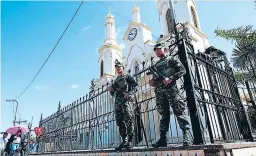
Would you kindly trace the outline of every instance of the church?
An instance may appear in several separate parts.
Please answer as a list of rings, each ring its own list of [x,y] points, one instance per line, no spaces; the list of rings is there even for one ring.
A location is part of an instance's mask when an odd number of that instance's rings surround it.
[[[155,41],[152,38],[152,29],[140,21],[140,6],[134,5],[131,10],[132,19],[123,37],[125,45],[124,49],[117,43],[115,31],[115,17],[110,13],[106,15],[104,27],[105,32],[104,41],[98,51],[99,72],[99,76],[96,82],[92,83],[90,93],[83,97],[62,108],[59,103],[58,111],[43,119],[41,118],[39,126],[44,128],[45,132],[39,144],[38,152],[55,151],[87,150],[102,149],[110,149],[117,146],[121,140],[119,132],[115,120],[114,103],[114,99],[106,90],[107,84],[117,76],[115,72],[115,60],[122,61],[126,71],[130,73],[135,79],[139,86],[139,90],[136,93],[137,101],[135,105],[140,105],[140,118],[143,122],[139,123],[137,119],[134,120],[135,127],[144,127],[144,134],[141,134],[140,130],[135,130],[134,144],[138,147],[145,147],[146,144],[152,145],[160,136],[160,131],[159,127],[161,118],[156,109],[156,101],[154,93],[154,88],[149,86],[148,82],[151,76],[145,73],[148,66],[157,60],[153,48],[156,43],[164,43],[167,48],[171,44],[168,40],[173,36],[171,30],[177,22],[184,25],[177,25],[177,31],[181,32],[185,25],[190,41],[189,46],[191,51],[185,49],[184,40],[182,44],[178,43],[184,50],[178,51],[180,58],[189,74],[185,75],[176,82],[180,92],[180,97],[186,97],[186,99],[180,99],[188,103],[191,129],[190,139],[204,144],[222,141],[251,139],[250,127],[241,102],[236,91],[237,85],[224,52],[215,48],[210,45],[207,37],[202,31],[199,18],[196,7],[195,0],[180,1],[172,5],[175,11],[170,10],[169,0],[157,0],[156,5],[159,17],[159,22],[161,30],[161,38]],[[178,144],[182,142],[183,135],[172,109],[170,111],[170,126],[167,135],[167,144]],[[175,23],[172,20],[175,16]],[[144,136],[142,140],[138,138]],[[172,15],[172,11],[176,14]],[[172,53],[169,55],[176,55]]]
[[[195,0],[180,1],[177,3],[173,3],[175,11],[175,15],[173,16],[171,14],[169,2],[168,0],[157,0],[157,7],[159,18],[159,22],[161,29],[161,33],[162,37],[155,42],[152,38],[152,30],[146,25],[141,22],[140,7],[135,4],[131,10],[132,20],[129,24],[123,37],[125,48],[121,49],[120,45],[116,42],[115,27],[115,20],[114,16],[110,13],[106,15],[105,20],[104,30],[105,30],[104,42],[98,51],[99,77],[96,81],[97,86],[100,87],[108,82],[116,76],[114,64],[116,60],[122,61],[125,67],[125,71],[130,71],[133,76],[135,73],[135,68],[138,66],[142,66],[142,62],[145,62],[145,66],[149,66],[151,58],[157,59],[153,50],[153,46],[157,43],[163,43],[167,46],[171,43],[167,43],[167,41],[170,37],[170,29],[173,25],[171,18],[175,16],[176,23],[181,23],[185,25],[189,32],[189,36],[192,40],[192,44],[195,48],[195,52],[204,52],[209,46],[209,42],[207,36],[203,32],[201,28],[200,23],[199,17],[197,12]],[[182,27],[178,27],[178,32],[180,28]]]
[[[137,99],[141,106],[142,118],[144,125],[148,142],[153,143],[159,138],[160,130],[159,132],[160,117],[158,113],[155,109],[156,105],[154,92],[154,88],[150,87],[148,83],[150,77],[144,73],[138,75],[138,69],[146,68],[151,65],[152,58],[155,62],[157,60],[153,48],[156,43],[163,43],[167,46],[171,44],[167,41],[170,37],[170,29],[173,25],[171,18],[175,17],[177,23],[182,23],[188,29],[188,33],[195,53],[204,52],[210,47],[208,39],[201,29],[200,22],[196,7],[195,0],[191,0],[181,1],[173,5],[175,9],[175,16],[171,14],[170,8],[168,0],[157,0],[156,6],[158,11],[160,28],[161,28],[161,38],[155,41],[152,38],[152,30],[146,25],[140,22],[140,7],[135,4],[131,10],[132,18],[123,37],[125,45],[124,49],[117,43],[115,31],[115,19],[113,15],[109,13],[105,18],[104,30],[105,30],[104,42],[98,51],[99,73],[98,79],[96,79],[94,88],[95,94],[93,98],[95,102],[91,99],[90,95],[79,99],[71,104],[62,108],[59,106],[58,111],[52,115],[40,121],[40,126],[44,127],[47,134],[47,138],[40,148],[44,151],[49,151],[54,148],[59,150],[78,149],[87,149],[103,147],[104,148],[110,148],[116,146],[120,141],[120,136],[114,118],[114,111],[113,98],[103,89],[107,82],[110,82],[117,76],[115,72],[115,60],[121,61],[124,64],[125,70],[135,77],[136,81],[140,87],[140,91],[136,93]],[[180,129],[173,113],[171,113],[170,128],[167,135],[168,143],[180,143],[182,138],[182,133]],[[215,118],[209,119],[215,125],[213,137],[216,138],[221,136],[219,123],[217,123],[219,119]],[[216,110],[212,105],[207,105],[207,109],[212,109],[208,113],[212,116],[216,116]],[[202,88],[206,90],[209,89],[209,79],[205,79]],[[178,88],[182,89],[182,79],[179,79],[177,83]],[[209,138],[207,128],[202,132],[208,140]],[[201,116],[203,126],[206,127],[206,118]],[[205,67],[200,68],[203,78],[205,75]],[[205,92],[204,98],[209,99],[212,98]],[[139,145],[145,145],[145,138]],[[178,31],[183,27],[177,27]],[[186,94],[183,91],[180,95]],[[72,142],[72,146],[68,145]],[[136,136],[140,133],[135,133]],[[59,131],[61,129],[64,131]]]

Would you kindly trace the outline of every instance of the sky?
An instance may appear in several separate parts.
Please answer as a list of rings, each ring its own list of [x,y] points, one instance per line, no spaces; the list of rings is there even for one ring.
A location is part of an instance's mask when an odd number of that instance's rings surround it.
[[[38,126],[39,120],[42,112],[44,118],[57,111],[59,101],[61,101],[61,105],[65,106],[71,103],[77,99],[86,95],[88,91],[91,79],[99,77],[98,55],[97,50],[103,43],[104,39],[104,19],[109,10],[102,3],[94,1],[85,1],[81,8],[52,55],[38,76],[28,89],[17,101],[19,102],[17,119],[30,121],[33,115],[33,127]],[[43,63],[51,51],[81,2],[76,1],[70,2],[34,2],[30,1],[24,2],[11,2],[5,1],[1,3],[1,107],[1,126],[0,131],[4,131],[12,125],[14,115],[13,104],[5,100],[15,98],[22,92],[32,79]],[[210,44],[226,52],[230,59],[233,46],[230,42],[215,36],[214,31],[217,27],[225,29],[235,28],[239,26],[250,25],[256,25],[255,17],[256,13],[253,1],[197,1],[197,9],[202,31],[208,36]],[[131,9],[134,2],[130,1],[123,2],[119,1],[104,1],[105,4],[110,6],[111,10],[115,10],[119,15],[112,13],[115,17],[117,39],[118,43],[124,46],[122,39],[129,23],[127,19],[132,19]],[[142,1],[137,3],[141,10],[141,21],[151,28],[154,36],[160,36],[160,27],[157,9],[157,5],[155,1]]]

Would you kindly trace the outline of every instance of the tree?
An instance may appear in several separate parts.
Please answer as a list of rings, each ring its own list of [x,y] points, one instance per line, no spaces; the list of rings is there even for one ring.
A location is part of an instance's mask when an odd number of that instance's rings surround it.
[[[235,71],[234,76],[236,80],[237,81],[241,83],[242,84],[244,84],[244,80],[250,80],[256,82],[256,80],[251,78],[253,77],[253,73],[249,72],[236,72]]]
[[[249,44],[255,43],[256,41],[256,30],[252,28],[254,27],[252,25],[249,25],[245,26],[240,26],[240,27],[228,30],[225,30],[217,28],[214,32],[215,32],[216,36],[219,36],[228,40],[239,42],[247,42]]]
[[[236,28],[228,30],[224,30],[218,28],[214,31],[217,37],[218,36],[224,38],[231,41],[231,42],[235,41],[235,47],[233,50],[232,56],[231,60],[234,66],[235,67],[240,69],[241,70],[249,71],[250,68],[253,69],[253,64],[255,67],[256,61],[256,29],[254,29],[252,25],[246,25],[248,26],[243,26]],[[256,0],[255,1],[255,7],[256,5]],[[255,70],[254,72],[254,77],[255,75]],[[250,65],[250,67],[247,66]]]
[[[250,71],[248,70],[256,67],[253,67],[256,62],[256,29],[254,29],[252,25],[247,25],[249,26],[243,26],[236,28],[228,30],[224,30],[217,28],[215,31],[216,36],[219,36],[233,42],[235,41],[235,47],[233,50],[232,56],[231,60],[233,64],[233,66],[241,70],[248,71]]]

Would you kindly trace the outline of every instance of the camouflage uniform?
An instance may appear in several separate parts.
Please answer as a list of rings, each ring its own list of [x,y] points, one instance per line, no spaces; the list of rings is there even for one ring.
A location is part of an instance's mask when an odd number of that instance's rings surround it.
[[[155,91],[156,97],[156,106],[159,113],[162,117],[160,121],[160,138],[157,143],[152,146],[156,147],[167,146],[166,138],[166,134],[169,128],[170,122],[170,106],[171,106],[181,128],[183,132],[183,142],[184,146],[189,144],[189,140],[188,139],[187,134],[190,128],[189,124],[188,119],[185,113],[186,105],[184,102],[184,100],[180,94],[179,96],[179,91],[176,85],[176,80],[183,76],[186,72],[186,70],[182,64],[179,60],[174,58],[175,57],[168,56],[170,57],[164,57],[157,61],[155,65],[154,66],[155,68],[158,72],[162,78],[161,80],[160,78],[153,74],[153,80],[160,82],[156,85]],[[168,86],[164,86],[162,82],[164,78],[168,78],[172,80],[172,81]],[[162,46],[158,44],[154,47],[158,46]]]
[[[129,102],[129,100],[126,100],[123,93],[127,94],[131,96],[136,90],[137,83],[135,81],[131,75],[127,74],[123,74],[125,75],[119,76],[118,75],[113,84],[113,87],[114,91],[110,93],[115,97],[115,111],[116,123],[119,128],[119,131],[123,141],[116,149],[119,150],[123,148],[123,147],[130,148],[132,145],[132,141],[134,129],[134,125],[133,122],[134,116],[132,103]],[[122,66],[120,65],[122,64],[118,63],[116,64]]]

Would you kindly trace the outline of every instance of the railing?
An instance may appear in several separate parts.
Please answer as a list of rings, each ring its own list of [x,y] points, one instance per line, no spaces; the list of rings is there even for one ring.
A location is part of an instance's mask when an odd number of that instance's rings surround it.
[[[249,117],[251,124],[252,130],[254,134],[254,138],[256,139],[256,57],[255,52],[247,50],[249,51],[240,56],[241,57],[239,58],[244,60],[243,64],[244,68],[236,71],[237,75],[238,82],[238,87],[241,98]]]
[[[190,74],[191,81],[184,81],[188,84],[193,84],[191,88],[193,89],[195,95],[194,99],[197,106],[197,112],[203,122],[201,123],[202,131],[207,142],[208,138],[211,143],[218,141],[225,141],[248,140],[252,140],[251,131],[249,124],[247,120],[245,111],[240,99],[235,79],[233,75],[232,69],[227,65],[229,65],[226,59],[221,51],[215,51],[200,53],[195,54],[191,45],[187,44],[186,53],[187,57],[188,67]]]
[[[49,118],[47,118],[41,122],[41,126],[45,128],[46,134],[43,136],[44,148],[50,150],[68,150],[91,149],[112,148],[116,146],[120,143],[120,136],[115,121],[114,106],[113,99],[106,90],[109,84],[108,84],[99,89],[95,90],[93,97],[89,98],[89,95],[60,110]],[[134,76],[139,86],[139,91],[136,95],[138,100],[138,104],[141,109],[141,115],[145,129],[147,138],[149,145],[156,142],[156,140],[159,136],[159,123],[160,117],[155,108],[155,97],[153,89],[148,84],[149,78],[146,74],[146,70],[142,70]],[[182,140],[182,132],[173,113],[171,113],[171,120],[170,129],[167,135],[168,139],[168,143],[180,143]],[[137,146],[146,146],[145,138],[141,143],[137,144]],[[139,136],[138,132],[135,131],[135,137]],[[137,138],[134,139],[134,144],[136,144]],[[134,123],[136,128],[136,122]]]
[[[187,111],[190,118],[192,129],[191,128],[190,138],[194,144],[214,143],[219,141],[223,142],[242,141],[253,140],[250,123],[246,112],[243,105],[240,100],[239,93],[233,72],[221,51],[217,50],[210,50],[203,53],[195,53],[192,45],[180,37],[179,41],[171,44],[169,47],[173,53],[173,57],[179,57],[186,69],[187,73],[181,78],[177,82],[181,98],[187,102],[188,107]],[[100,88],[95,89],[93,82],[90,94],[61,109],[60,106],[57,112],[50,116],[40,122],[40,126],[45,128],[45,134],[39,140],[39,147],[38,152],[49,151],[91,150],[96,149],[114,148],[120,141],[120,137],[118,129],[115,122],[114,105],[114,100],[105,89],[111,84],[108,83]],[[136,94],[141,112],[141,116],[146,133],[146,139],[150,146],[159,138],[159,122],[161,118],[155,108],[156,106],[154,88],[150,87],[148,83],[151,77],[146,74],[147,68],[144,63],[136,69],[137,73],[133,76],[139,85],[139,89]],[[182,132],[173,113],[171,113],[171,119],[170,128],[167,134],[168,144],[179,144],[182,140]],[[141,131],[135,131],[134,146],[145,146],[146,143],[143,135],[143,141],[138,142],[138,137],[142,135]],[[134,121],[136,130],[137,125],[137,121]],[[154,63],[152,58],[152,64]]]

